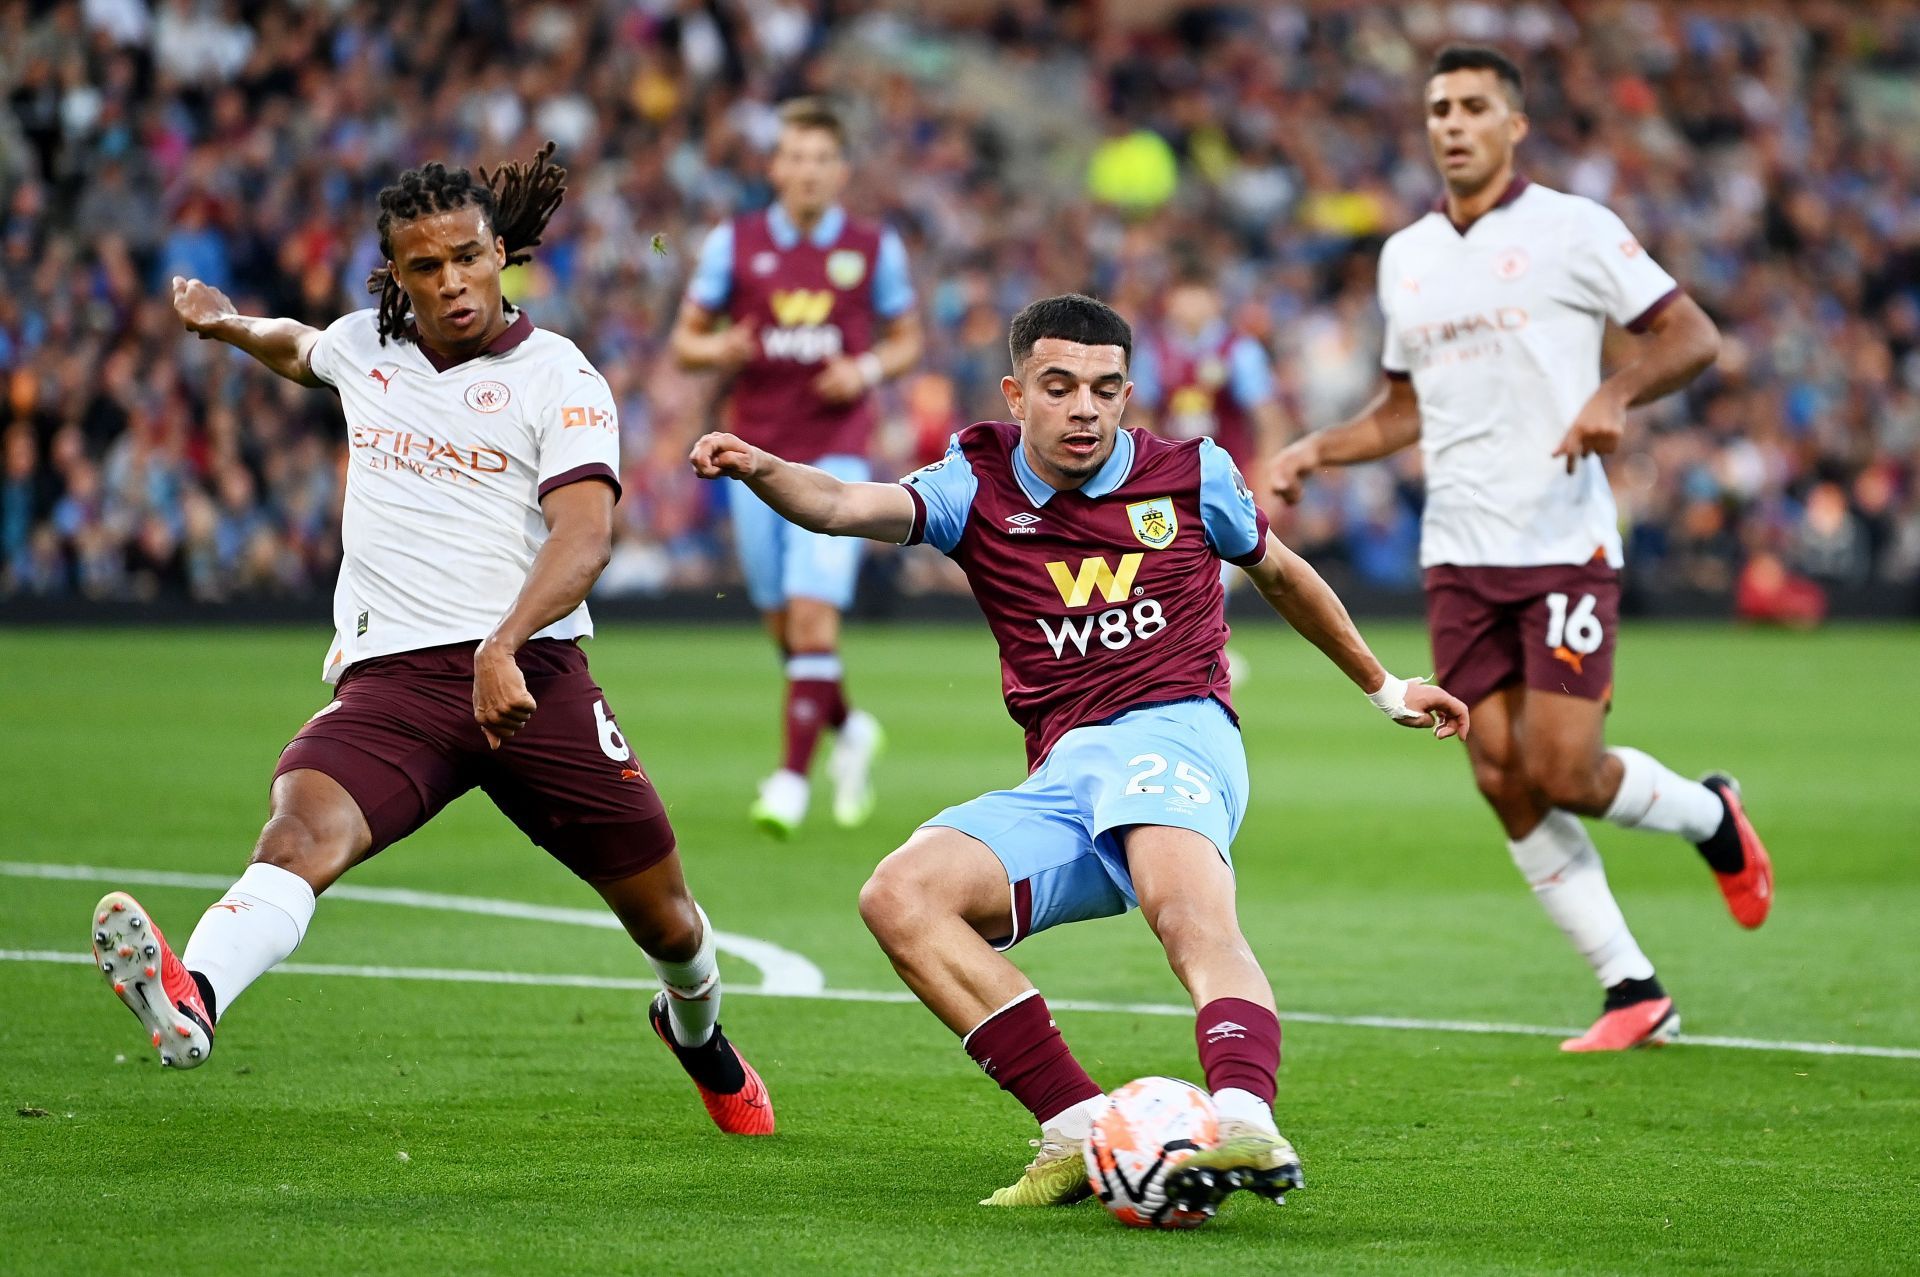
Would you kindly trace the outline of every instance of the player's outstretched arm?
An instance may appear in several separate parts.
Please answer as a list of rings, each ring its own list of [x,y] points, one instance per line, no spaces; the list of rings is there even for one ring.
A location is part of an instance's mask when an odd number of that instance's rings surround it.
[[[1568,473],[1572,473],[1578,460],[1590,454],[1611,454],[1623,440],[1626,410],[1655,401],[1682,388],[1712,365],[1718,354],[1720,339],[1716,324],[1692,298],[1682,293],[1660,312],[1639,337],[1632,358],[1606,379],[1579,412],[1552,456],[1565,457]]]
[[[1276,454],[1268,475],[1270,488],[1288,503],[1297,503],[1303,495],[1304,481],[1318,468],[1370,461],[1385,457],[1417,441],[1420,435],[1419,401],[1409,378],[1389,378],[1379,394],[1356,416],[1347,422],[1302,437]]]
[[[176,275],[172,280],[172,304],[185,326],[203,339],[221,340],[249,354],[275,373],[301,385],[319,387],[325,384],[311,370],[311,353],[321,331],[291,319],[242,316],[222,291],[197,279],[184,279]]]
[[[572,613],[582,603],[611,557],[615,490],[609,483],[585,478],[553,489],[540,502],[549,533],[509,611],[476,649],[473,693],[474,715],[493,748],[519,731],[538,707],[513,656],[535,634]]]
[[[1373,654],[1335,593],[1310,565],[1269,532],[1264,558],[1245,570],[1261,594],[1292,627],[1327,656],[1388,716],[1405,727],[1433,727],[1437,738],[1468,735],[1469,707],[1442,689],[1419,679],[1400,680],[1391,675]]]
[[[730,478],[747,483],[766,503],[787,520],[811,531],[844,536],[856,536],[898,544],[905,542],[913,529],[915,513],[912,499],[898,483],[845,482],[817,468],[789,462],[725,432],[708,433],[695,443],[689,459],[696,473],[707,479]]]

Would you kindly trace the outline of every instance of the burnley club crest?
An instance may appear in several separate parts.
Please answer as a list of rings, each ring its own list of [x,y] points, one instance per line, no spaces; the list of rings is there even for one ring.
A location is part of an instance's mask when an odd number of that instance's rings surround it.
[[[1157,550],[1166,548],[1175,538],[1178,527],[1176,511],[1171,497],[1161,497],[1128,505],[1127,512],[1132,530],[1139,541],[1150,549]]]

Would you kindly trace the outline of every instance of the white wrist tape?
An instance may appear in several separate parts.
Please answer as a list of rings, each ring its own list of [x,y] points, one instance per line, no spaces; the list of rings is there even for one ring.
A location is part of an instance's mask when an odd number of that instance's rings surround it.
[[[1411,684],[1409,680],[1401,679],[1388,673],[1381,687],[1375,691],[1367,694],[1368,700],[1389,717],[1397,720],[1404,717],[1415,716],[1416,712],[1409,710],[1405,703],[1405,696]]]
[[[856,357],[855,364],[867,386],[872,387],[879,385],[884,378],[884,368],[880,359],[876,353],[869,351]]]

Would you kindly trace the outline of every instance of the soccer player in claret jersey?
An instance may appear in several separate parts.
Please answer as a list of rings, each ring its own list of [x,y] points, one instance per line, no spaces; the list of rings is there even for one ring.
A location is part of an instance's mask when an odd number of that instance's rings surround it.
[[[1660,1043],[1678,1033],[1679,1014],[1623,919],[1581,816],[1601,817],[1622,827],[1681,835],[1705,858],[1737,923],[1758,928],[1771,908],[1772,867],[1729,775],[1687,780],[1637,748],[1605,748],[1602,728],[1612,692],[1622,546],[1602,456],[1619,446],[1626,410],[1682,388],[1715,359],[1717,329],[1605,206],[1530,183],[1514,171],[1515,148],[1527,133],[1519,71],[1495,50],[1453,47],[1438,57],[1426,88],[1427,137],[1447,190],[1432,212],[1386,241],[1378,268],[1379,299],[1386,318],[1385,389],[1359,417],[1294,443],[1277,457],[1270,481],[1290,501],[1314,468],[1381,458],[1419,441],[1427,483],[1421,553],[1437,677],[1473,706],[1475,730],[1467,746],[1477,784],[1504,827],[1513,860],[1554,922],[1591,966],[1605,991],[1602,1014],[1586,1033],[1561,1044],[1568,1051],[1614,1050]],[[1639,338],[1627,360],[1603,382],[1599,376],[1602,333],[1609,318]]]
[[[1013,421],[974,424],[955,436],[945,457],[897,484],[849,483],[718,433],[699,440],[691,459],[702,476],[738,478],[783,515],[816,532],[938,546],[963,568],[1000,648],[1006,706],[1027,733],[1028,780],[938,813],[879,865],[860,895],[861,914],[902,977],[989,1075],[1030,1110],[1040,1125],[1039,1153],[1021,1177],[982,1204],[1006,1206],[1066,1204],[1089,1194],[1081,1150],[1102,1092],[1070,1054],[1041,997],[1003,952],[1024,938],[1058,924],[1141,908],[1196,1005],[1199,1060],[1223,1119],[1221,1143],[1185,1164],[1172,1186],[1175,1198],[1204,1210],[1238,1186],[1276,1197],[1300,1183],[1300,1163],[1272,1117],[1281,1036],[1271,987],[1237,926],[1230,847],[1249,800],[1248,773],[1222,658],[1227,635],[1218,563],[1239,564],[1270,604],[1398,723],[1465,735],[1467,708],[1439,688],[1392,677],[1375,659],[1326,583],[1273,536],[1229,456],[1207,439],[1173,442],[1121,426],[1132,337],[1122,317],[1095,299],[1070,294],[1033,303],[1012,321],[1013,374],[1001,383]]]
[[[286,379],[338,393],[349,433],[343,554],[324,676],[336,693],[281,753],[270,790],[271,812],[243,876],[202,918],[177,958],[148,911],[124,891],[108,893],[90,919],[95,959],[120,998],[139,1018],[168,1066],[196,1068],[211,1054],[217,1025],[248,986],[300,944],[321,894],[347,870],[409,834],[476,785],[531,839],[600,893],[657,971],[663,987],[649,1008],[652,1027],[690,1075],[716,1125],[735,1134],[771,1134],[775,1121],[766,1087],[721,1031],[714,933],[687,887],[664,806],[591,675],[577,641],[594,633],[584,599],[610,556],[613,507],[619,492],[617,419],[609,387],[576,346],[503,302],[501,270],[528,259],[566,188],[549,146],[532,162],[477,175],[429,163],[380,193],[378,230],[386,265],[368,281],[381,303],[317,330],[292,320],[242,316],[217,288],[175,277],[172,301],[187,329],[243,350]]]
[[[905,252],[898,235],[877,223],[851,217],[837,201],[849,179],[846,128],[836,112],[819,98],[787,103],[769,173],[777,199],[765,212],[732,217],[706,239],[671,340],[681,366],[732,374],[724,423],[731,432],[846,479],[866,479],[876,412],[873,389],[916,363],[923,346]],[[810,806],[810,765],[823,730],[836,734],[826,768],[834,787],[833,818],[844,828],[862,824],[874,808],[869,768],[885,741],[875,718],[849,705],[838,648],[840,617],[854,599],[861,543],[820,536],[789,524],[742,485],[728,490],[735,542],[748,593],[785,660],[782,762],[762,784],[750,811],[755,824],[781,838],[797,832]]]

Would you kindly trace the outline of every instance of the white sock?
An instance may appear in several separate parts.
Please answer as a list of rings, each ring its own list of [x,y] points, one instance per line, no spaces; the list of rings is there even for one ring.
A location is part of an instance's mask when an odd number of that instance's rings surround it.
[[[1214,1106],[1220,1118],[1240,1121],[1256,1126],[1271,1133],[1277,1134],[1277,1126],[1269,1104],[1251,1092],[1238,1088],[1224,1088],[1212,1095]]]
[[[1043,1140],[1064,1144],[1085,1141],[1090,1133],[1091,1123],[1107,1102],[1106,1097],[1102,1095],[1084,1100],[1057,1114],[1042,1126]]]
[[[216,1022],[229,1010],[233,1001],[259,976],[289,956],[302,940],[315,909],[315,896],[310,885],[298,875],[272,864],[253,863],[220,901],[208,909],[193,931],[181,956],[182,964],[206,978],[214,993]]]
[[[1701,783],[1681,777],[1644,752],[1628,747],[1618,747],[1609,751],[1623,763],[1623,778],[1604,819],[1625,828],[1676,833],[1694,843],[1705,842],[1718,830],[1726,809],[1718,794]]]
[[[699,1046],[708,1041],[718,1020],[722,995],[711,926],[703,910],[695,904],[701,927],[701,938],[696,955],[683,962],[670,962],[646,955],[668,995],[668,1020],[674,1037],[681,1046]]]
[[[1654,968],[1636,943],[1610,890],[1597,850],[1578,816],[1554,808],[1531,834],[1508,844],[1511,855],[1550,918],[1593,969],[1604,988],[1626,979],[1651,978]]]

